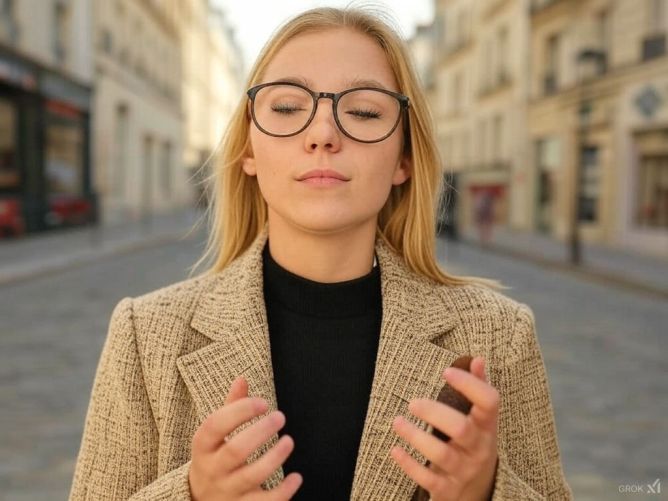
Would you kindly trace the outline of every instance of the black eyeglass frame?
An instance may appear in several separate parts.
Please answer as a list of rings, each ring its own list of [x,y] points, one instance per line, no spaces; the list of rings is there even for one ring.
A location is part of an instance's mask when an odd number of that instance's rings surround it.
[[[410,139],[408,123],[408,108],[410,108],[410,101],[408,97],[400,93],[376,87],[358,87],[347,89],[338,93],[320,92],[316,92],[301,84],[294,82],[286,82],[277,81],[273,82],[268,82],[256,85],[247,90],[247,94],[250,100],[251,115],[254,123],[262,132],[270,136],[277,137],[290,137],[298,134],[305,130],[312,121],[317,111],[319,99],[324,98],[328,98],[332,100],[332,108],[335,121],[340,131],[349,138],[362,143],[374,143],[382,141],[392,135],[402,117],[402,112],[405,118],[404,125],[404,133],[406,137],[406,144],[409,144]],[[342,96],[357,90],[372,90],[384,93],[398,99],[400,106],[400,111],[397,116],[397,120],[389,132],[384,136],[379,139],[373,140],[362,140],[353,136],[345,130],[339,120],[338,113],[338,103]],[[313,105],[311,114],[303,127],[294,133],[286,134],[277,134],[271,133],[260,126],[255,115],[255,96],[261,89],[270,86],[276,86],[278,85],[286,85],[301,88],[310,94],[313,100]]]

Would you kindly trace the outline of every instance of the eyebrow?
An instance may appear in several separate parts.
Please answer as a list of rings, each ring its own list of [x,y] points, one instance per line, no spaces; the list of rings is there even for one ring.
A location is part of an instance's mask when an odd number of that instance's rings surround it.
[[[357,77],[344,82],[344,86],[348,88],[359,87],[374,87],[389,90],[385,85],[374,79],[361,78]],[[277,82],[296,83],[304,85],[312,89],[314,86],[312,81],[303,77],[290,76],[276,79]]]

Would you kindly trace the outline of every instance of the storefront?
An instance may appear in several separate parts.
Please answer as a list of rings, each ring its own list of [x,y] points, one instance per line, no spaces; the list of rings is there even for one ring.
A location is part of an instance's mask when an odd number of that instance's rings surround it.
[[[97,220],[96,199],[91,189],[90,168],[90,116],[91,88],[13,53],[0,49],[0,238],[22,235],[62,227],[89,223]]]

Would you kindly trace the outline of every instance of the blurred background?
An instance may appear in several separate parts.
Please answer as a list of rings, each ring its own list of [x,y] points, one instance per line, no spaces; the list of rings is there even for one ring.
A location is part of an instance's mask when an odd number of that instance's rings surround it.
[[[437,249],[441,264],[451,272],[495,278],[512,287],[506,294],[533,307],[552,394],[564,469],[577,499],[608,500],[665,496],[668,467],[668,363],[665,358],[668,309],[668,0],[390,0],[354,3],[379,6],[393,17],[408,43],[430,104],[449,188],[440,208]],[[207,230],[201,218],[208,201],[200,181],[210,172],[225,125],[244,92],[245,77],[260,48],[281,22],[303,10],[319,5],[345,6],[348,2],[195,0],[0,0],[0,500],[67,499],[96,366],[114,305],[124,296],[135,296],[184,279],[203,250]]]

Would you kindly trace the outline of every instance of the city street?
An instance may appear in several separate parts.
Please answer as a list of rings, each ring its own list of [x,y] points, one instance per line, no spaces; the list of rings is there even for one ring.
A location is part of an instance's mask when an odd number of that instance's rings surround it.
[[[438,240],[439,255],[449,272],[496,278],[513,287],[504,293],[531,306],[536,316],[538,335],[548,370],[565,473],[578,500],[644,499],[645,494],[619,494],[620,486],[652,484],[657,478],[666,482],[668,438],[668,403],[665,380],[668,364],[665,358],[666,300],[601,285],[554,270],[509,258],[464,243],[452,245],[445,240]],[[204,238],[201,230],[189,239],[141,249],[0,287],[0,426],[3,434],[0,443],[0,498],[9,501],[66,499],[79,446],[92,380],[113,307],[124,296],[135,296],[186,278],[190,267],[200,255]]]

